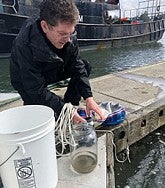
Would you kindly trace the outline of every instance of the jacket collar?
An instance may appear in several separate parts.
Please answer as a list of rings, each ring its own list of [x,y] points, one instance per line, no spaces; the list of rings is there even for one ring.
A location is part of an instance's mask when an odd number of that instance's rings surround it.
[[[31,30],[29,34],[29,44],[32,50],[33,55],[33,59],[35,60],[42,61],[52,61],[57,60],[64,61],[59,57],[57,56],[56,52],[56,48],[49,42],[41,28],[40,24],[40,20],[39,19],[31,25]]]
[[[47,62],[51,62],[58,61],[63,62],[63,59],[58,56],[56,52],[57,50],[48,40],[45,35],[41,28],[39,19],[28,19],[24,28],[22,28],[21,33],[23,33],[19,36],[23,39],[21,39],[24,43],[25,44],[29,46],[31,50],[33,56],[33,60],[36,61]]]

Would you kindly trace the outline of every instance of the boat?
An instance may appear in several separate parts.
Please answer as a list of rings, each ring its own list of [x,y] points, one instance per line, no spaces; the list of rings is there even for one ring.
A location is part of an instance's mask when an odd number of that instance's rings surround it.
[[[115,48],[155,42],[159,41],[162,37],[164,33],[165,29],[165,17],[160,0],[139,0],[138,7],[135,9],[122,11],[121,6],[122,1],[116,0],[95,0],[94,2],[90,0],[77,0],[75,1],[80,13],[79,22],[76,27],[77,34],[79,43],[80,49],[84,50],[106,48]],[[23,23],[28,17],[32,16],[36,16],[39,12],[39,5],[42,0],[0,0],[1,4],[0,9],[0,55],[9,54],[12,46],[12,42],[17,35]]]

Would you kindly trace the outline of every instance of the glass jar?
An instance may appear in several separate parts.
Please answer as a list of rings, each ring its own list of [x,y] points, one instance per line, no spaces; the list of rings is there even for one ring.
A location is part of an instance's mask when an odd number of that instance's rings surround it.
[[[71,139],[72,144],[70,148],[71,154],[70,152],[71,161],[71,165],[74,171],[75,171],[79,173],[88,173],[92,171],[93,171],[97,164],[97,138],[94,126],[93,125],[93,124],[86,122],[88,123],[77,124],[79,125],[73,125],[72,137]]]

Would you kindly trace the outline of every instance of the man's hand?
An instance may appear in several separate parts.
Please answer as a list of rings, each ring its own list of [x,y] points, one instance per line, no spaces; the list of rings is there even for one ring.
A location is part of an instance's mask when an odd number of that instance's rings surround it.
[[[102,121],[104,119],[106,118],[104,117],[101,110],[98,105],[94,100],[93,97],[90,97],[86,99],[86,112],[88,116],[92,115],[90,114],[92,110],[93,111],[97,114],[98,114],[98,115]]]
[[[76,110],[73,117],[73,121],[75,124],[83,122],[88,122],[76,112],[78,111]]]

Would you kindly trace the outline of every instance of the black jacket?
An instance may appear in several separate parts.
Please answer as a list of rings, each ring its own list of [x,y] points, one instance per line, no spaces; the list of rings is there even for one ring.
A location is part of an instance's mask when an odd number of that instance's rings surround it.
[[[59,117],[58,116],[64,104],[64,100],[47,89],[48,85],[70,77],[71,78],[66,95],[66,102],[72,102],[74,105],[74,100],[80,100],[79,96],[81,96],[85,99],[92,96],[91,88],[88,79],[89,75],[84,61],[80,58],[76,34],[71,37],[71,42],[67,43],[62,49],[56,49],[47,39],[41,28],[39,19],[35,20],[30,19],[26,21],[13,43],[10,66],[10,74],[11,82],[14,88],[21,96],[25,104],[34,104],[45,105],[51,107],[55,112],[55,117]]]

